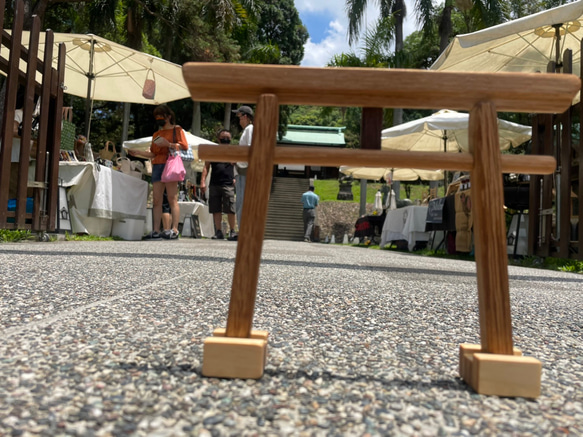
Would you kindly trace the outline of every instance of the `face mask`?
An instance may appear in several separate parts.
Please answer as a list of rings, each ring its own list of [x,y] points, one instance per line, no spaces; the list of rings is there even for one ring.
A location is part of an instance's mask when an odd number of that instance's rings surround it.
[[[166,124],[166,120],[164,119],[156,119],[156,124],[161,127],[165,125]]]
[[[231,140],[227,138],[223,138],[219,139],[219,142],[223,144],[230,144],[230,142]]]

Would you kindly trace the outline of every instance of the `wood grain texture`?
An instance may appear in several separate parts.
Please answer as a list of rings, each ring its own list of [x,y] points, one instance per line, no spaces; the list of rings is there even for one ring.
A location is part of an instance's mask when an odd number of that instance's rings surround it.
[[[542,365],[540,361],[532,357],[516,356],[477,353],[472,356],[471,367],[471,385],[479,394],[513,397],[537,398],[540,394],[541,383]]]
[[[2,119],[1,136],[1,143],[3,146],[0,150],[0,186],[5,189],[0,189],[0,228],[13,228],[6,226],[8,214],[7,207],[9,194],[9,190],[5,188],[9,186],[11,167],[11,158],[13,139],[13,124],[18,86],[19,66],[19,57],[22,35],[22,29],[24,17],[23,2],[16,2],[14,21],[12,34],[12,38],[10,42],[10,51],[7,75],[5,84],[6,89],[4,115]]]
[[[183,67],[184,78],[194,100],[216,102],[256,102],[260,95],[270,93],[276,94],[281,104],[315,105],[326,106],[384,107],[469,110],[480,101],[492,101],[500,111],[521,112],[556,113],[566,110],[580,87],[580,79],[572,75],[517,73],[480,73],[393,69],[335,68],[309,68],[293,66],[210,63],[186,63]]]
[[[264,339],[246,338],[233,338],[216,336],[205,338],[203,349],[203,360],[202,375],[209,377],[230,378],[253,379],[258,379],[262,377],[264,371],[266,356],[267,343]]]
[[[47,166],[46,164],[49,126],[50,104],[50,87],[52,72],[52,61],[54,37],[53,31],[49,30],[45,32],[45,44],[43,74],[40,101],[41,102],[37,152],[36,158],[37,162],[35,172],[35,181],[41,181],[47,180]],[[34,200],[33,205],[33,221],[32,225],[33,229],[54,230],[56,226],[49,227],[50,221],[50,217],[41,217],[40,210],[41,200],[45,193],[43,189],[35,189],[33,196]],[[57,119],[60,127],[61,120]],[[54,224],[55,218],[52,219]]]
[[[48,138],[47,149],[50,155],[48,166],[48,181],[57,181],[59,170],[59,157],[61,130],[61,120],[57,117],[52,117],[53,124],[49,131],[52,135]],[[48,229],[53,231],[56,227],[56,214],[59,195],[58,188],[58,183],[50,184],[47,194],[47,208],[49,212],[49,222]],[[58,63],[57,70],[52,69],[51,80],[53,84],[64,84],[66,53],[66,47],[64,43],[60,43],[58,47]],[[54,114],[62,114],[63,100],[63,95],[64,91],[62,86],[55,86],[55,93],[56,97],[51,109]]]
[[[249,338],[251,332],[262,247],[268,207],[275,142],[277,133],[279,109],[277,96],[267,94],[260,97],[257,107],[252,142],[249,152],[249,163],[245,190],[246,194],[242,212],[233,280],[226,331],[227,337]],[[248,148],[236,146],[242,149]]]
[[[556,211],[557,229],[555,230],[556,236],[559,240],[559,252],[558,256],[565,259],[569,258],[571,235],[571,228],[572,202],[571,198],[572,170],[572,131],[571,124],[572,110],[569,110],[560,116],[561,128],[560,144],[556,146],[560,153],[560,182],[559,186],[560,188],[555,200],[556,204]]]
[[[346,165],[375,167],[412,168],[431,170],[435,169],[472,171],[474,158],[470,153],[466,153],[417,152],[401,151],[349,149],[334,149],[322,147],[276,147],[273,159],[274,164],[290,164],[336,166]],[[556,160],[551,156],[530,156],[526,159],[519,155],[501,155],[501,171],[505,173],[546,174],[552,174],[556,166]],[[198,150],[199,158],[206,161],[225,162],[249,161],[249,149],[237,146],[223,146],[201,145]]]
[[[576,146],[578,151],[579,156],[578,177],[579,181],[577,194],[579,201],[579,211],[578,213],[579,219],[578,236],[577,234],[578,243],[575,247],[579,254],[583,254],[583,210],[581,206],[583,197],[583,165],[581,161],[583,154],[583,137],[579,134],[579,141]],[[578,114],[583,114],[583,101],[580,101],[577,106],[578,106]],[[581,83],[582,90],[581,91],[581,95],[583,95],[583,79]],[[583,49],[583,41],[582,39],[580,49]],[[583,78],[583,71],[579,72]]]
[[[482,352],[512,355],[513,351],[507,261],[505,223],[503,208],[504,201],[498,141],[497,115],[495,106],[489,101],[477,105],[470,112],[469,130],[470,150],[474,157],[474,166],[471,172],[475,254],[477,277]]]
[[[460,344],[459,351],[459,371],[460,377],[466,381],[469,385],[472,381],[472,375],[473,355],[477,353],[482,353],[482,346],[475,344]],[[521,350],[517,348],[513,348],[513,356],[521,356],[523,355]]]
[[[16,199],[16,213],[15,220],[17,229],[24,229],[26,224],[26,210],[28,174],[30,162],[29,160],[31,148],[33,112],[35,108],[34,96],[35,84],[38,56],[38,50],[40,35],[40,17],[34,16],[31,30],[29,36],[29,43],[26,76],[26,97],[23,108],[23,127],[22,136],[20,142],[20,159],[18,169],[18,185]]]
[[[383,108],[366,108],[362,108],[361,120],[360,143],[360,149],[381,150],[381,137],[379,134],[383,128]]]

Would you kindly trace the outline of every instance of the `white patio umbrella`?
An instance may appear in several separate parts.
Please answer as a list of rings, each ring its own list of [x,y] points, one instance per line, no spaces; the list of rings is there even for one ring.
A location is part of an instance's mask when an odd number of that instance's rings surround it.
[[[562,65],[562,55],[567,48],[573,50],[573,74],[580,76],[580,46],[583,35],[583,1],[576,1],[571,3],[475,32],[455,37],[446,49],[431,67],[432,70],[452,71],[509,72],[546,72],[548,63],[553,60],[560,69]],[[579,101],[580,95],[576,96],[574,103]]]
[[[408,122],[391,128],[385,129],[381,132],[382,143],[381,148],[385,150],[397,150],[445,152],[454,153],[469,151],[468,129],[469,121],[469,114],[445,109],[426,117]],[[507,150],[511,147],[515,147],[531,139],[532,127],[498,119],[498,126],[500,150]]]
[[[58,53],[58,45],[64,42],[66,49],[66,63],[64,84],[66,93],[93,100],[97,100],[149,104],[159,104],[184,98],[191,98],[183,78],[181,66],[149,54],[141,52],[92,34],[54,33],[53,63],[56,65]],[[150,99],[142,95],[146,79],[155,79],[155,96]],[[46,32],[40,32],[39,59],[44,56]],[[22,39],[23,46],[27,46],[29,42],[29,32],[24,31]],[[2,50],[0,56],[6,60],[9,55],[9,50]]]
[[[381,134],[381,150],[398,150],[457,153],[461,151],[468,152],[469,148],[468,132],[469,114],[445,109],[426,117],[383,130]],[[444,179],[443,170],[427,170],[396,168],[375,168],[342,166],[339,170],[345,174],[351,175],[355,178],[378,180],[393,170],[392,180],[399,181],[411,181],[419,179],[432,181]],[[507,150],[511,147],[515,147],[531,139],[532,128],[503,120],[498,120],[500,150]]]
[[[95,35],[87,34],[54,33],[53,63],[56,67],[58,52],[58,45],[64,42],[66,49],[64,92],[87,99],[86,123],[89,131],[91,101],[96,100],[158,105],[162,103],[190,97],[190,93],[184,81],[181,66],[149,54],[137,51]],[[154,81],[155,91],[151,99],[144,96],[146,79]],[[40,32],[39,58],[44,57],[46,32]],[[29,32],[23,32],[22,42],[26,47],[29,42]],[[1,50],[0,57],[8,60],[9,50]],[[21,61],[21,68],[25,72],[26,66]]]
[[[437,170],[433,171],[429,170],[398,168],[379,168],[359,167],[341,166],[339,171],[344,174],[349,175],[356,179],[364,179],[377,181],[383,178],[387,179],[387,173],[394,172],[391,179],[395,181],[414,181],[418,179],[431,181],[434,180],[443,180],[443,170]]]
[[[188,143],[193,153],[195,159],[190,164],[191,169],[195,171],[202,171],[202,168],[205,163],[198,158],[198,145],[216,145],[216,143],[194,135],[187,131],[184,131]],[[152,136],[126,141],[123,142],[123,148],[144,151],[150,148],[152,141]]]

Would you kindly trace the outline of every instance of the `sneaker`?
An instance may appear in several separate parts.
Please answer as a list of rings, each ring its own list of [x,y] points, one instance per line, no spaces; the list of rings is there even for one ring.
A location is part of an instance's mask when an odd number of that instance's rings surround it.
[[[155,231],[151,231],[151,232],[144,236],[143,239],[144,240],[157,240],[161,238],[160,233]]]
[[[164,230],[160,235],[162,238],[167,239],[171,239],[172,233],[172,231],[170,230]]]
[[[178,231],[172,230],[171,231],[170,239],[177,239],[179,238],[179,234]]]
[[[223,232],[221,230],[217,230],[219,231],[216,231],[215,235],[210,238],[212,239],[216,239],[223,240],[224,238]]]
[[[310,243],[312,241],[308,238],[306,238],[305,237],[304,242],[306,242]]]
[[[229,236],[227,238],[228,241],[237,241],[238,239],[238,234],[234,231],[232,229],[229,233]]]

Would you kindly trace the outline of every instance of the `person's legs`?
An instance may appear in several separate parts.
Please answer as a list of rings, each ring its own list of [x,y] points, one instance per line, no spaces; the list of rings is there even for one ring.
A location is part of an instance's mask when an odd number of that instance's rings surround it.
[[[165,230],[170,230],[171,228],[171,214],[170,216],[171,211],[167,195],[166,190],[164,189],[162,205],[162,229]]]
[[[222,186],[222,212],[227,214],[227,218],[229,225],[229,233],[228,240],[234,241],[238,239],[238,236],[235,230],[235,216],[236,212],[235,201],[235,195],[234,188],[232,185]]]
[[[162,209],[163,195],[165,187],[165,184],[161,182],[154,182],[153,185],[153,230],[155,233],[159,233],[160,229],[162,213]]]
[[[168,211],[168,213],[163,212],[162,215],[162,226],[164,230],[169,230],[171,227],[171,215]]]
[[[219,211],[219,213],[213,213],[213,218],[215,230],[215,235],[217,234],[220,229],[222,232],[222,215]]]
[[[214,225],[215,229],[215,233],[212,239],[225,239],[222,230],[222,210],[221,206],[222,198],[222,187],[215,185],[210,185],[209,188],[209,199],[208,201],[209,211],[213,216]]]
[[[161,176],[164,168],[164,164],[154,164],[152,171],[152,181],[153,189],[152,193],[153,197],[153,213],[152,232],[145,237],[146,239],[159,238],[160,236],[160,228],[162,215],[162,210],[163,196],[165,188],[165,184],[161,182]]]
[[[313,209],[304,209],[303,213],[304,219],[304,224],[305,228],[304,239],[306,241],[311,241],[311,237],[314,223],[315,219],[315,210]]]
[[[231,232],[235,232],[235,214],[228,213],[227,216],[229,227],[229,228]]]
[[[241,228],[241,219],[245,188],[246,180],[246,176],[236,175],[236,210],[237,222],[240,232]]]
[[[180,216],[180,211],[178,201],[178,186],[176,182],[165,183],[168,200],[170,206],[171,212],[171,217],[172,221],[171,226],[172,231],[178,233],[178,227]]]

